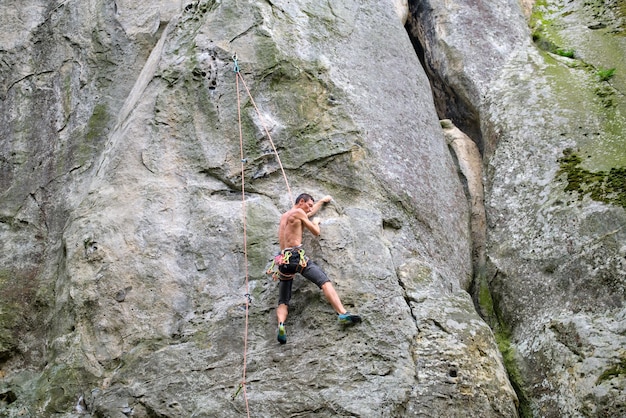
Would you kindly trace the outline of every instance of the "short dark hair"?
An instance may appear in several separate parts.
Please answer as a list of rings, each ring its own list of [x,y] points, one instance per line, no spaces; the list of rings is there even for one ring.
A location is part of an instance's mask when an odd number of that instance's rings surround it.
[[[303,201],[307,202],[310,200],[314,202],[314,200],[312,196],[310,194],[306,193],[301,193],[295,200],[295,204],[297,204],[301,201],[303,200]]]

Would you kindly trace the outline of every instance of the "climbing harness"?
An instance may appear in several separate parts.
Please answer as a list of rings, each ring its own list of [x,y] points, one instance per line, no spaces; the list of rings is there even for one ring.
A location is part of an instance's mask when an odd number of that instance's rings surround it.
[[[246,407],[247,417],[250,418],[250,412],[246,389],[246,378],[247,356],[249,317],[249,307],[252,301],[249,291],[249,278],[248,263],[247,242],[245,180],[245,165],[248,161],[244,155],[240,92],[239,81],[241,81],[256,112],[260,122],[270,143],[283,176],[289,196],[290,201],[293,201],[291,190],[282,164],[276,148],[259,109],[258,109],[241,73],[236,52],[232,58],[234,63],[233,70],[235,74],[236,82],[237,105],[240,149],[241,175],[242,214],[243,228],[243,239],[245,274],[246,298],[245,307],[245,322],[243,362],[242,379],[232,397],[233,402],[242,391]],[[301,259],[305,259],[303,250],[302,249]]]
[[[287,248],[273,258],[271,264],[265,273],[272,276],[273,280],[288,279],[293,278],[296,273],[302,272],[307,265],[308,259],[305,255],[305,251],[300,247],[293,248]],[[299,256],[298,263],[292,263],[291,260],[294,252],[297,252],[298,256]],[[286,271],[281,271],[281,266],[292,266],[289,270],[293,270],[293,273]]]

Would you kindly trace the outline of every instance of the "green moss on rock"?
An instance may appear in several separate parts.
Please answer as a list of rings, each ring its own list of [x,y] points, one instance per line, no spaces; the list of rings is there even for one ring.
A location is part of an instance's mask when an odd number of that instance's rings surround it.
[[[110,118],[105,104],[97,104],[94,108],[92,115],[88,122],[88,129],[85,138],[87,142],[92,143],[96,141],[102,137]]]
[[[272,256],[272,250],[276,250],[271,244],[277,231],[276,221],[278,220],[275,213],[270,210],[265,205],[252,203],[247,206],[246,216],[247,226],[248,264],[250,268],[250,273],[253,278],[260,278],[265,279],[265,270],[268,263]]]
[[[612,168],[608,171],[601,171],[593,172],[581,167],[582,158],[570,148],[563,151],[563,157],[558,160],[560,167],[557,175],[564,175],[566,179],[567,183],[565,191],[578,194],[578,200],[582,200],[585,196],[589,196],[593,200],[626,208],[626,167],[616,167]]]
[[[34,277],[35,273],[33,270],[17,271],[9,269],[0,269],[0,293],[2,297],[0,300],[0,362],[10,357],[17,348],[18,341],[17,336],[17,331],[24,322],[31,316],[30,311],[30,306],[32,299],[32,295],[36,292]]]
[[[596,385],[598,385],[605,381],[613,379],[613,378],[626,375],[626,352],[622,352],[618,363],[612,366],[607,369],[599,376],[597,382],[596,380]]]
[[[95,104],[92,114],[87,123],[86,130],[82,136],[72,138],[71,145],[65,158],[58,158],[56,165],[56,171],[58,175],[64,175],[74,164],[83,165],[93,157],[95,150],[99,148],[107,136],[107,129],[112,117],[105,104]]]
[[[612,366],[607,369],[601,374],[597,380],[596,384],[599,384],[603,382],[611,379],[615,377],[622,376],[626,375],[626,358],[624,355],[620,360],[620,362]]]
[[[510,337],[510,331],[505,327],[500,327],[495,333],[496,342],[503,357],[503,361],[509,376],[509,379],[518,397],[519,403],[518,412],[521,418],[529,418],[533,417],[532,411],[530,406],[530,402],[523,389],[523,378],[516,361],[515,356],[515,349],[512,347]]]
[[[14,308],[3,302],[0,306],[0,362],[2,362],[11,356],[11,354],[16,347],[16,342],[12,331],[15,326],[17,318],[14,313]]]
[[[498,312],[490,291],[486,278],[483,276],[476,278],[478,286],[476,290],[478,298],[479,310],[485,320],[493,330],[496,342],[503,358],[503,362],[508,374],[510,382],[518,397],[519,402],[518,411],[521,418],[529,418],[533,416],[531,411],[530,402],[524,391],[524,381],[515,357],[515,350],[511,343],[511,334],[509,326],[502,320]]]
[[[58,413],[62,413],[71,410],[76,402],[80,393],[86,393],[96,385],[96,380],[94,376],[78,364],[57,364],[49,367],[45,370],[40,379],[35,393],[36,405],[42,415],[40,416],[51,416]]]

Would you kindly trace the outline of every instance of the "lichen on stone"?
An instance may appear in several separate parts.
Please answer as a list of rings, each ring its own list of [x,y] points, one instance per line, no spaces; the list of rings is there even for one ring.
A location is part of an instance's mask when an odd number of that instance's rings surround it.
[[[606,369],[598,378],[596,384],[600,384],[605,381],[609,380],[615,377],[622,376],[626,375],[626,355],[623,355],[618,363]]]
[[[560,167],[557,175],[564,175],[567,182],[565,191],[578,194],[578,200],[582,200],[585,196],[589,196],[593,200],[626,208],[626,167],[614,167],[607,171],[599,171],[593,172],[581,167],[582,159],[574,150],[568,148],[563,151],[563,157],[558,160]]]

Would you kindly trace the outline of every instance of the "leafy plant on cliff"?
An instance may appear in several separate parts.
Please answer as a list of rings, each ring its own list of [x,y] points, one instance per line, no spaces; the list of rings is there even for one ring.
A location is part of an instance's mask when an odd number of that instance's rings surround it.
[[[553,28],[553,16],[548,11],[550,8],[545,0],[537,0],[534,6],[530,17],[529,24],[533,29],[532,34],[532,39],[535,45],[540,49],[547,52],[564,57],[574,59],[575,53],[574,49],[561,47],[559,44],[563,43],[562,39]]]
[[[557,55],[562,56],[567,58],[571,58],[573,59],[575,55],[575,51],[573,49],[557,48],[555,52]]]
[[[597,70],[596,74],[598,77],[600,81],[607,81],[611,79],[615,74],[616,69],[615,68],[611,68],[609,69],[601,69]]]

